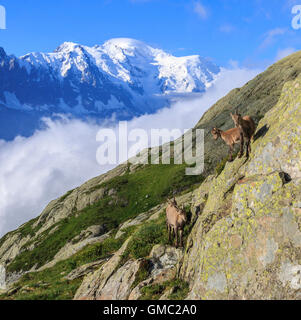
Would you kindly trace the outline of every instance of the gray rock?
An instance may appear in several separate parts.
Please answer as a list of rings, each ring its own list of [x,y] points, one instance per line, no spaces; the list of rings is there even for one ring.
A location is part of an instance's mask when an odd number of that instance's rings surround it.
[[[109,279],[114,273],[121,260],[122,256],[126,249],[131,238],[126,240],[120,249],[115,253],[111,259],[90,275],[87,275],[84,279],[81,285],[77,291],[74,298],[76,300],[94,300],[101,296],[102,289],[104,288]]]
[[[131,292],[131,287],[135,280],[136,275],[140,267],[141,260],[129,260],[113,274],[107,282],[103,289],[99,293],[97,297],[98,300],[127,300]]]
[[[72,238],[72,242],[76,242],[81,241],[86,239],[90,239],[102,236],[106,231],[106,229],[105,225],[95,225],[89,227],[85,230],[81,231],[81,233],[73,239]]]
[[[1,290],[5,290],[6,288],[6,270],[4,266],[2,265],[0,265],[0,288]]]
[[[154,246],[150,254],[150,259],[152,263],[153,266],[151,272],[151,276],[155,276],[162,272],[162,270],[166,270],[175,267],[183,257],[183,251],[182,249],[169,246],[161,245],[158,245]]]
[[[71,281],[82,277],[94,271],[104,263],[108,261],[109,259],[110,258],[106,258],[87,264],[86,264],[72,271],[66,276],[64,278]]]

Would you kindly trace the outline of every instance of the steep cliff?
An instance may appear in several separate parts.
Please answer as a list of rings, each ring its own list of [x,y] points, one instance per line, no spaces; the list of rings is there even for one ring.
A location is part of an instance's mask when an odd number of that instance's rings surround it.
[[[276,106],[270,110],[260,122],[253,146],[253,151],[249,160],[239,159],[232,163],[228,163],[222,173],[217,177],[209,177],[210,184],[203,184],[194,194],[195,198],[194,206],[202,205],[203,209],[189,237],[180,275],[191,284],[188,299],[301,299],[301,128],[301,76],[294,81],[287,83]]]
[[[92,180],[50,203],[39,217],[8,234],[0,240],[0,264],[6,268],[6,282],[8,289],[0,298],[7,299],[231,299],[299,299],[301,287],[301,139],[301,53],[299,52],[279,62],[241,88],[231,92],[210,109],[196,126],[205,129],[205,171],[203,175],[195,177],[185,175],[185,165],[151,165],[139,166],[124,164],[106,174]],[[233,126],[229,113],[237,107],[245,114],[249,113],[259,122],[249,159],[243,158],[225,164],[224,159],[227,149],[223,144],[212,139],[209,128],[216,126],[225,129]],[[174,248],[168,241],[164,218],[165,199],[176,192],[178,202],[185,205],[189,220],[184,231],[186,245],[183,250]]]

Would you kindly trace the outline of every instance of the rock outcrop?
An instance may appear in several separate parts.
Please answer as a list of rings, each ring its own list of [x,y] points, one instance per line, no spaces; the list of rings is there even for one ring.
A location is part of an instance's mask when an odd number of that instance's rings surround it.
[[[126,164],[123,164],[105,174],[90,180],[81,186],[67,193],[59,199],[51,201],[38,218],[32,224],[32,229],[37,231],[33,235],[29,234],[24,236],[22,232],[22,226],[18,229],[6,235],[2,240],[0,247],[0,263],[8,264],[16,258],[23,250],[24,246],[30,242],[31,244],[29,248],[32,250],[39,245],[39,241],[42,234],[48,232],[49,235],[54,232],[57,228],[56,224],[68,217],[88,206],[93,204],[102,199],[103,196],[110,191],[99,187],[100,185],[113,178],[122,175],[127,171],[128,167]]]
[[[281,98],[276,106],[260,121],[253,146],[253,151],[249,160],[239,159],[232,163],[227,163],[224,171],[209,184],[203,184],[195,193],[195,206],[204,204],[203,194],[208,195],[203,209],[190,235],[180,273],[181,277],[190,283],[190,291],[188,299],[301,299],[301,133],[301,77],[285,85]]]
[[[77,291],[74,298],[76,300],[91,300],[100,299],[102,295],[102,291],[105,287],[108,281],[113,274],[122,258],[122,254],[124,253],[131,238],[128,238],[124,243],[122,247],[116,252],[112,258],[99,269],[92,274],[87,276],[83,281],[80,287]]]
[[[161,245],[155,245],[150,254],[149,259],[151,267],[148,278],[142,281],[132,290],[128,299],[131,300],[138,300],[142,295],[141,289],[147,286],[165,282],[174,278],[175,278],[177,271],[177,266],[183,257],[183,253],[182,249],[177,249],[173,247],[169,246]],[[167,299],[168,294],[163,298]]]
[[[4,266],[2,265],[0,265],[0,290],[5,290],[6,288],[6,271]]]
[[[115,239],[119,239],[123,235],[125,234],[125,230],[128,228],[141,225],[144,222],[148,219],[152,219],[157,217],[157,216],[161,211],[164,207],[164,203],[162,206],[162,204],[153,208],[147,212],[145,212],[137,216],[136,218],[132,219],[129,220],[125,222],[120,226],[118,231],[116,234]]]

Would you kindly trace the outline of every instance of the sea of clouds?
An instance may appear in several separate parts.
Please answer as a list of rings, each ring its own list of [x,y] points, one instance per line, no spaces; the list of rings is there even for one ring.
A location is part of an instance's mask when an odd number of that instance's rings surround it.
[[[44,119],[47,129],[39,131],[29,138],[19,137],[10,142],[0,141],[0,236],[24,223],[40,214],[44,207],[52,200],[62,195],[66,192],[80,185],[89,179],[101,174],[115,167],[111,165],[100,166],[96,159],[96,152],[100,145],[96,140],[97,131],[102,128],[94,123],[62,117],[55,121],[48,119]],[[211,88],[202,96],[196,95],[177,101],[169,108],[165,108],[152,115],[145,115],[128,122],[128,130],[142,128],[147,130],[164,128],[185,130],[194,127],[205,111],[234,88],[240,87],[257,75],[261,70],[251,70],[243,68],[236,68],[229,70],[224,70]],[[117,132],[118,128],[111,125],[111,128]]]

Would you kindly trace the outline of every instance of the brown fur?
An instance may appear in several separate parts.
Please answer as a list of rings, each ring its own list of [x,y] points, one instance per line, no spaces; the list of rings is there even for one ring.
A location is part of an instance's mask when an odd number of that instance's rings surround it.
[[[175,199],[171,200],[168,200],[168,205],[166,209],[166,221],[169,237],[169,241],[171,241],[171,233],[173,232],[176,238],[176,242],[175,244],[177,248],[179,244],[178,241],[178,232],[179,230],[180,238],[180,246],[183,247],[183,232],[187,219],[186,214],[184,210],[179,208]]]
[[[230,158],[229,161],[233,161],[233,154],[234,146],[235,144],[240,142],[240,132],[239,128],[233,128],[227,131],[223,131],[219,129],[215,128],[214,127],[211,131],[211,133],[216,141],[219,137],[220,138],[229,146],[229,154]]]
[[[249,153],[251,153],[251,139],[254,139],[254,135],[256,128],[256,126],[254,120],[249,116],[242,117],[241,115],[236,112],[236,114],[230,114],[234,122],[236,127],[239,128],[240,132],[240,143],[241,141],[240,148],[240,156],[238,157],[242,157],[244,152],[244,143],[246,140],[246,155],[247,159],[249,157]]]

